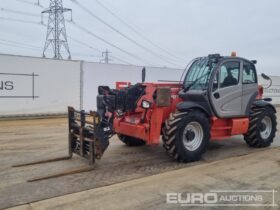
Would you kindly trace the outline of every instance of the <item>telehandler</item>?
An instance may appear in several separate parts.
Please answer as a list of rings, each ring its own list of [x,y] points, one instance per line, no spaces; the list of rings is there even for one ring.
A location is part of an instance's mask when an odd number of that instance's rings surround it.
[[[277,124],[275,107],[270,103],[271,98],[263,98],[263,87],[259,85],[255,65],[258,62],[239,57],[234,53],[230,56],[220,56],[220,54],[214,54],[194,59],[184,73],[183,81],[172,82],[168,81],[155,83],[145,83],[145,68],[142,72],[142,83],[140,83],[123,88],[112,89],[107,86],[98,86],[97,111],[78,111],[68,106],[69,136],[69,156],[55,159],[29,163],[34,164],[71,158],[73,153],[77,154],[89,160],[90,165],[94,165],[95,159],[100,159],[109,144],[109,140],[115,133],[123,143],[129,146],[152,145],[158,145],[162,139],[163,146],[171,158],[183,162],[199,161],[206,150],[209,141],[222,140],[235,135],[243,135],[246,143],[251,147],[267,147],[271,145],[275,136]],[[87,167],[54,175],[36,178],[29,181],[32,181],[90,170],[94,167]],[[262,74],[263,79],[272,81],[268,76]]]

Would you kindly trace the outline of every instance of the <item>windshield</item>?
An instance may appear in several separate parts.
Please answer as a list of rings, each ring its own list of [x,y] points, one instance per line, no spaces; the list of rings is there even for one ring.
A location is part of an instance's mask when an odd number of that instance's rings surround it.
[[[188,90],[203,90],[207,88],[211,74],[211,73],[216,65],[216,63],[212,61],[207,58],[204,58],[197,60],[192,64],[187,73],[186,77],[184,81],[184,88]]]

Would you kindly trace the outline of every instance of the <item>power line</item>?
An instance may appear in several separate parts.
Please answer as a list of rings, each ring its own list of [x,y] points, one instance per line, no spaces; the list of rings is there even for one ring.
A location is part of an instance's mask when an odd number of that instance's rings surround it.
[[[24,15],[29,16],[39,17],[40,15],[32,13],[25,12],[17,10],[15,10],[9,9],[3,8],[0,9],[2,11],[11,13]]]
[[[0,11],[10,13],[22,15],[35,17],[39,17],[41,18],[41,22],[44,26],[44,23],[43,18],[49,18],[42,15],[44,14],[38,15],[40,14],[26,12],[18,10],[9,9],[5,8],[0,8]],[[66,21],[70,21],[68,22],[72,21],[72,12],[71,13],[71,18],[70,20],[66,20]]]
[[[74,26],[90,35],[113,47],[126,54],[132,57],[142,61],[146,62],[148,61],[144,59],[123,49],[116,45],[110,42],[99,36],[88,30],[79,24],[73,21],[74,22],[72,22]],[[151,65],[150,63],[149,65]]]
[[[13,41],[5,39],[0,38],[0,41],[5,42],[12,43],[13,44],[25,46],[33,48],[40,48],[38,47],[37,46],[28,44],[15,41]]]
[[[32,13],[30,13],[22,11],[15,10],[3,8],[1,10],[6,12],[15,13],[28,16],[37,16],[35,17],[39,16],[39,15]],[[0,19],[10,21],[25,23],[36,24],[36,25],[41,23],[33,21],[17,19],[13,18],[0,17]],[[39,0],[33,0],[37,2],[38,3],[33,2],[35,3],[25,0],[17,0],[17,1],[34,5],[40,6],[42,7]],[[134,65],[130,63],[121,59],[115,56],[111,56],[120,61],[126,63],[130,65]],[[145,60],[135,55],[134,56],[131,52],[130,54],[135,58],[143,60]],[[79,4],[76,0],[70,0],[72,1]],[[105,39],[104,39],[100,41],[106,41]],[[114,48],[119,47],[115,45]],[[114,13],[115,17],[117,17],[116,13],[115,15]],[[120,47],[116,49],[118,49],[120,50]],[[101,4],[98,0],[96,0],[97,1]],[[110,11],[107,7],[106,8]],[[121,18],[117,18],[120,19],[121,21]],[[129,25],[128,23],[125,24]],[[123,53],[124,51],[121,50]],[[102,20],[101,17],[100,20]],[[125,23],[125,21],[122,22]],[[107,41],[108,43],[106,44],[110,43]],[[102,5],[105,7],[103,4]],[[93,35],[92,33],[91,35]],[[96,36],[95,38],[97,38]],[[128,52],[127,50],[126,52]],[[174,64],[173,62],[172,64]],[[151,65],[150,63],[149,65]],[[158,63],[157,65],[159,65]],[[176,63],[175,65],[177,65]]]
[[[96,51],[102,53],[102,51],[98,49],[93,47],[87,43],[81,41],[70,36],[68,36],[68,38],[77,43],[81,45],[82,46],[84,46],[88,48]],[[111,55],[112,58],[116,60],[118,60],[123,63],[125,64],[132,65],[133,65],[133,64],[126,61],[116,56]]]
[[[40,15],[38,14],[26,12],[17,10],[2,8],[1,7],[0,11],[10,13],[23,15],[28,16],[36,17],[40,17]]]
[[[26,44],[19,42],[8,40],[0,38],[0,44],[4,45],[9,46],[15,47],[23,49],[28,49],[36,51],[41,51],[41,48],[40,47],[28,44]],[[92,55],[78,52],[73,52],[73,55],[81,56],[94,57],[101,57],[97,55]],[[48,50],[51,51],[51,49]]]
[[[135,65],[131,63],[119,58],[120,57],[118,57],[111,55],[111,56],[113,59],[118,60],[123,63],[126,64],[131,65]]]
[[[20,46],[16,44],[10,43],[6,43],[0,40],[0,44],[4,45],[9,46],[20,48],[25,49],[36,50],[36,49],[32,47],[28,47]]]
[[[160,55],[159,55],[153,51],[149,49],[143,45],[138,43],[138,42],[131,38],[126,35],[114,27],[112,26],[108,23],[96,15],[91,12],[90,10],[85,7],[80,3],[76,0],[70,0],[73,2],[83,10],[93,17],[94,18],[108,27],[112,30],[119,34],[125,38],[139,47],[150,53],[166,62],[173,65],[178,65],[178,64],[168,61]]]
[[[32,2],[25,0],[15,0],[22,3],[24,3],[29,4],[34,6],[38,6],[42,8],[44,7],[41,5],[40,6],[40,1],[38,0],[34,1],[36,2]]]
[[[88,43],[83,42],[68,35],[68,38],[75,42],[79,44],[87,47],[94,50],[99,52],[102,53],[102,51],[89,45],[88,44]]]
[[[8,40],[0,38],[0,42],[3,42],[1,43],[9,46],[12,46],[24,49],[32,49],[38,51],[36,50],[41,50],[41,48],[37,46],[32,45],[19,42]]]
[[[78,26],[78,28],[91,35],[98,39],[100,39],[107,44],[112,46],[121,51],[133,57],[143,61],[148,62],[144,59],[143,59],[136,55],[134,55],[131,53],[113,44],[87,30],[81,26]],[[23,20],[19,19],[13,18],[0,17],[0,19],[8,21],[9,21],[32,24],[41,25],[40,22],[30,21]],[[3,10],[8,11],[6,12],[18,13],[23,15],[34,16],[40,16],[38,15],[33,13],[29,13],[16,10],[12,10],[3,8]],[[124,63],[129,65],[133,65],[133,64],[122,59],[116,56],[111,55],[111,57]],[[102,53],[102,51],[92,47],[85,43],[83,43],[83,45],[96,50]],[[78,40],[75,40],[72,36],[71,39],[81,44],[82,42]],[[24,45],[25,44],[19,43],[15,43],[18,44]],[[29,48],[30,50],[30,46],[26,46]],[[72,22],[74,25],[76,24]],[[149,63],[148,61],[149,65],[152,65]],[[45,25],[44,23],[43,25]],[[17,47],[19,47],[18,45]]]
[[[11,46],[24,49],[30,49],[34,50],[39,51],[41,48],[37,46],[24,43],[0,38],[0,42],[3,42],[0,44],[8,45],[6,46]],[[74,41],[75,41],[81,45],[83,45],[91,49],[93,49],[97,51],[98,52],[102,53],[102,51],[92,47],[87,44],[80,41],[74,38],[70,37],[69,38]],[[92,55],[83,53],[73,52],[74,55],[77,55],[91,57],[101,57],[97,55]],[[132,64],[125,61],[115,56],[111,55],[111,57],[122,62],[126,64],[132,65]],[[49,50],[50,52],[50,49]]]
[[[181,60],[182,59],[178,57],[174,54],[170,52],[170,51],[163,48],[158,45],[150,39],[141,33],[127,22],[124,20],[114,12],[98,0],[95,1],[105,10],[117,19],[131,30],[143,39],[148,42],[155,47],[163,51],[170,56],[171,56],[179,60]]]
[[[39,22],[31,21],[25,21],[20,19],[8,18],[4,17],[0,17],[0,19],[7,21],[18,22],[22,23],[35,24],[40,26],[44,25]],[[98,51],[102,53],[102,51],[92,47],[93,46],[90,46],[86,43],[84,43],[78,40],[73,38],[74,37],[68,37],[70,38],[78,43],[79,43],[90,48],[91,49],[97,50]],[[113,58],[120,61],[121,62],[122,62],[129,65],[134,65],[132,64],[131,63],[124,60],[116,56],[110,56]]]
[[[39,22],[27,20],[18,19],[14,18],[0,17],[1,20],[10,21],[14,22],[18,22],[32,24],[41,25],[41,22]]]
[[[141,58],[125,50],[124,50],[117,46],[96,35],[86,29],[81,26],[80,26],[73,22],[70,22],[79,29],[85,32],[98,39],[99,39],[109,45],[121,51],[126,54],[130,55],[132,57],[142,61],[147,62],[145,59],[141,59]],[[19,19],[9,18],[4,17],[0,17],[0,19],[8,21],[17,22],[23,23],[34,24],[41,26],[43,25],[39,22],[31,21],[27,21]],[[115,56],[111,56],[111,57],[116,59],[126,64],[132,65],[134,65],[126,61]],[[152,65],[149,63],[148,61],[149,65]],[[100,52],[102,52],[101,50]],[[73,40],[73,37],[72,38]]]

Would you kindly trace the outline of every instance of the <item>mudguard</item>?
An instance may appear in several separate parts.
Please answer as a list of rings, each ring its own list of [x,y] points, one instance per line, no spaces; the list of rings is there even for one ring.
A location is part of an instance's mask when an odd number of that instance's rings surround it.
[[[206,113],[206,114],[209,118],[212,114],[211,115],[211,110],[209,106],[209,104],[201,102],[201,103],[194,102],[188,101],[183,101],[185,102],[181,102],[176,105],[177,110],[181,111],[185,111],[187,110],[196,108],[201,110]]]
[[[270,107],[274,110],[275,114],[277,112],[275,107],[270,103],[263,100],[257,100],[253,102],[253,106],[254,105],[258,107],[266,107],[266,106]]]

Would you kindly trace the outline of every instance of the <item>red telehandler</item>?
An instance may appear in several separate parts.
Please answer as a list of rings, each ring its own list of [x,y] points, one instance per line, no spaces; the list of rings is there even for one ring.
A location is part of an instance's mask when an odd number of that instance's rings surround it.
[[[217,54],[213,54],[206,57],[195,58],[188,67],[183,82],[145,83],[145,70],[142,71],[142,82],[125,88],[117,89],[112,89],[107,86],[99,86],[97,100],[97,111],[87,113],[83,111],[78,111],[68,106],[69,134],[69,156],[55,159],[29,163],[34,164],[71,158],[73,153],[89,160],[90,165],[94,165],[95,159],[100,159],[109,144],[109,139],[116,134],[120,140],[128,146],[151,145],[158,145],[162,138],[163,146],[171,158],[183,162],[199,161],[206,150],[210,140],[221,140],[236,135],[243,135],[246,142],[250,147],[269,147],[275,136],[277,124],[275,107],[270,103],[271,98],[263,98],[263,87],[258,84],[257,73],[255,67],[256,62],[238,57],[233,54],[229,56],[221,56]],[[31,181],[91,170],[93,166],[33,179]],[[262,74],[263,79],[272,81],[268,76]]]

